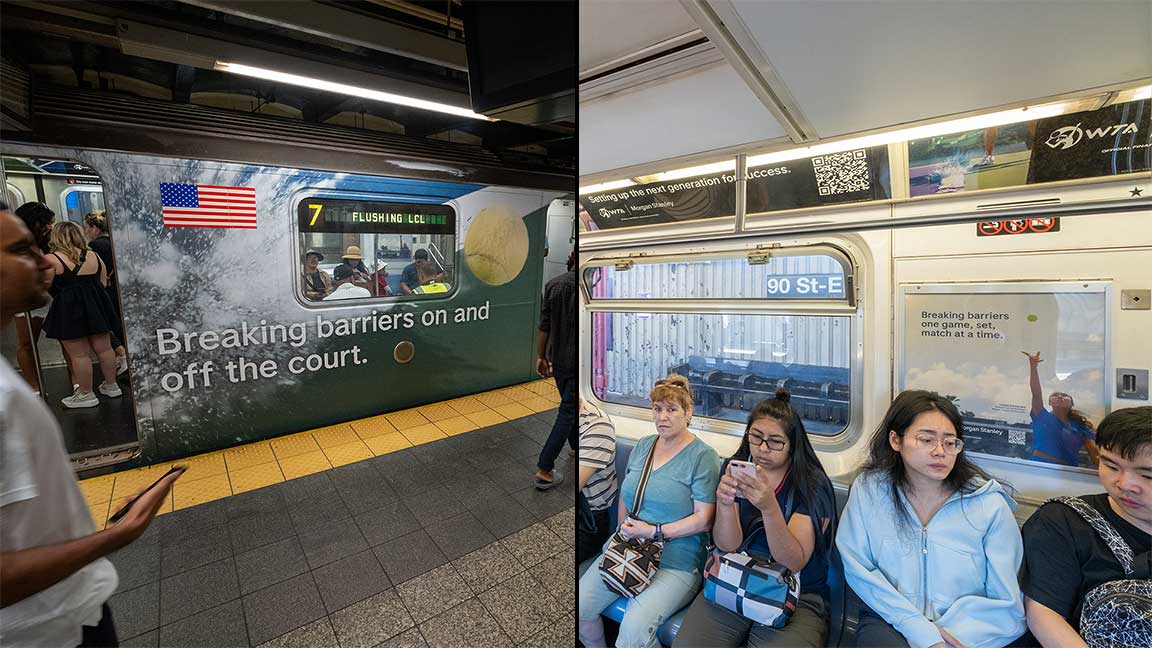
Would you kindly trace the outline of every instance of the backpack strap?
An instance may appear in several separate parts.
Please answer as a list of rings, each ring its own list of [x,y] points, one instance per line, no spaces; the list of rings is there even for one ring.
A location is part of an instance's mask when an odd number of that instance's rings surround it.
[[[1056,497],[1048,502],[1057,502],[1069,507],[1079,514],[1096,532],[1105,542],[1120,564],[1126,575],[1132,576],[1134,558],[1133,551],[1115,529],[1101,514],[1098,510],[1079,497]]]

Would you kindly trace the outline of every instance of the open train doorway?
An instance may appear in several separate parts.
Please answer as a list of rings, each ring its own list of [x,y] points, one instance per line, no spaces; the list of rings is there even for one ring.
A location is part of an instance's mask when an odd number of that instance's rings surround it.
[[[3,157],[4,185],[11,207],[30,228],[44,252],[56,260],[50,304],[17,317],[14,325],[4,330],[0,339],[0,351],[22,377],[45,401],[60,423],[66,448],[78,471],[131,459],[140,449],[120,299],[120,286],[113,249],[113,224],[116,217],[106,209],[103,184],[97,172],[82,163],[66,160]],[[93,325],[94,317],[76,312],[81,309],[98,309],[101,313],[97,319],[107,323],[107,348]],[[76,338],[79,325],[94,327],[92,335]]]

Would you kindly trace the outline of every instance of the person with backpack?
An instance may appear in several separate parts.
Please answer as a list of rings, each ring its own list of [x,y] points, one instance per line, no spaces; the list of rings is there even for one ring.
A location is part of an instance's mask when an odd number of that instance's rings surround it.
[[[1041,646],[1049,648],[1152,646],[1152,434],[1152,406],[1116,410],[1101,422],[1096,434],[1100,457],[1098,474],[1104,493],[1052,500],[1044,504],[1022,527],[1025,550],[1021,581],[1029,630]]]
[[[808,646],[819,648],[826,645],[829,615],[827,575],[834,531],[835,499],[832,484],[807,437],[802,420],[790,404],[790,392],[780,388],[773,398],[759,402],[751,411],[739,449],[722,467],[712,534],[717,550],[709,564],[718,564],[728,552],[744,552],[772,570],[781,567],[799,576],[799,596],[790,619],[780,606],[756,606],[771,587],[756,589],[746,570],[733,569],[734,579],[720,579],[719,570],[708,570],[709,583],[690,606],[677,635],[675,645],[689,648],[701,646]],[[755,477],[734,467],[732,461],[752,463]]]
[[[1024,609],[1017,574],[1024,550],[1013,511],[1016,505],[1005,488],[965,456],[961,413],[951,401],[931,391],[908,390],[896,397],[871,440],[867,465],[852,486],[835,540],[844,564],[845,580],[866,606],[861,612],[856,646],[926,648],[1000,648],[1025,633]]]

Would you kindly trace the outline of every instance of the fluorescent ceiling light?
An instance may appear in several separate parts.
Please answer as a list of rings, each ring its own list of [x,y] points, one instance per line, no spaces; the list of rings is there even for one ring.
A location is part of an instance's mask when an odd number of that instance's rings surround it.
[[[496,121],[466,108],[349,85],[239,64],[217,61],[214,67],[218,70],[256,78],[378,101],[486,121]]]
[[[1152,85],[1125,90],[1120,92],[1110,104],[1124,103],[1134,101],[1152,99]]]
[[[992,113],[903,129],[807,147],[748,157],[748,167],[752,167],[855,149],[863,148],[981,129],[1056,116],[1064,113],[1068,107],[1064,102]]]
[[[708,174],[717,173],[725,171],[735,171],[735,160],[730,159],[720,162],[668,171],[655,174],[651,176],[645,176],[645,180],[657,182]]]
[[[579,188],[579,194],[583,195],[590,193],[595,193],[613,190],[634,185],[633,181],[625,179],[598,184],[585,186]]]

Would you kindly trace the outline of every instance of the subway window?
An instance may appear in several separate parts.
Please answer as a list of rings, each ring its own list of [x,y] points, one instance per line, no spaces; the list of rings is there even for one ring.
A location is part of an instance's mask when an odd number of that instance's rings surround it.
[[[810,434],[829,436],[840,434],[848,425],[850,416],[853,325],[856,307],[849,303],[850,266],[842,257],[820,253],[773,255],[770,260],[752,255],[707,258],[695,257],[630,264],[613,262],[586,268],[582,275],[590,298],[592,354],[592,389],[597,398],[611,404],[649,408],[648,395],[654,382],[671,372],[687,376],[693,388],[696,416],[744,424],[753,405],[786,387]],[[636,299],[661,300],[659,312],[644,312],[636,307]]]
[[[412,300],[442,297],[453,292],[456,259],[455,250],[456,213],[450,205],[323,198],[304,198],[298,205],[301,266],[300,289],[303,300],[311,302],[328,302],[355,299],[388,298]]]

